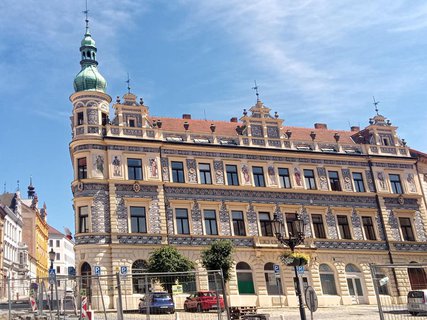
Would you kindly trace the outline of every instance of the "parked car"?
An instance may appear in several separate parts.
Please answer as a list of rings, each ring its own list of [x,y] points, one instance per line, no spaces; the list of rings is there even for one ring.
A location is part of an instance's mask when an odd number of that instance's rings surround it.
[[[169,293],[165,292],[152,292],[147,294],[142,298],[140,299],[139,306],[139,313],[146,313],[148,305],[148,312],[151,314],[168,313],[173,314],[175,311],[175,306],[173,301]]]
[[[184,303],[184,311],[195,311],[200,312],[207,311],[215,309],[218,309],[218,301],[219,303],[219,308],[224,312],[224,302],[222,297],[217,295],[215,291],[199,291],[187,297]]]
[[[407,308],[410,314],[415,316],[419,314],[419,313],[423,313],[427,312],[427,289],[423,289],[425,290],[413,290],[408,292],[407,301]]]

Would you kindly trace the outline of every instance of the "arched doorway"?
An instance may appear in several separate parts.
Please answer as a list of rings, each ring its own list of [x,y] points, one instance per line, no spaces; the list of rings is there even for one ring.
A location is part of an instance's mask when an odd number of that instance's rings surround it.
[[[239,294],[254,294],[255,292],[253,278],[251,267],[245,262],[239,262],[236,266],[236,271],[238,288]]]
[[[410,282],[411,288],[412,290],[427,289],[427,279],[425,270],[422,268],[408,268],[408,274]],[[411,262],[411,264],[414,264],[418,262],[416,262]]]
[[[133,293],[136,294],[143,294],[148,290],[146,289],[150,290],[151,284],[149,283],[145,284],[145,276],[141,274],[148,271],[146,271],[146,270],[148,266],[147,262],[144,260],[136,260],[132,265],[132,283]]]
[[[269,295],[283,295],[282,291],[281,276],[276,276],[275,272],[274,271],[274,264],[270,262],[264,265],[264,272],[267,291],[268,296]]]
[[[91,302],[91,267],[89,263],[85,262],[81,265],[80,271],[81,279],[81,288],[80,292],[82,292],[83,289],[84,291],[84,292],[88,298],[88,301]]]
[[[346,278],[348,288],[350,296],[352,297],[352,303],[355,304],[366,303],[362,282],[362,274],[359,268],[357,267],[353,264],[347,264],[345,268]]]

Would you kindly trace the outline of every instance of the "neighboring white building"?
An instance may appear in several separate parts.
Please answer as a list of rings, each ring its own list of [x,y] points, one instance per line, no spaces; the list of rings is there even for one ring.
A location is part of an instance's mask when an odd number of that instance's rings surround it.
[[[11,294],[13,300],[28,296],[29,280],[29,275],[28,248],[26,244],[22,242],[22,238],[23,222],[22,217],[20,192],[13,193],[5,193],[0,196],[0,200],[5,206],[5,210],[6,214],[4,224],[4,239],[3,272],[4,276],[10,279]]]
[[[56,253],[56,257],[53,262],[53,266],[56,272],[58,281],[58,293],[63,294],[65,289],[71,289],[71,282],[68,286],[67,283],[68,267],[75,267],[75,262],[74,243],[70,234],[65,235],[53,227],[49,226],[49,245],[48,249],[50,253],[51,249]],[[50,261],[49,263],[49,270],[50,268]]]

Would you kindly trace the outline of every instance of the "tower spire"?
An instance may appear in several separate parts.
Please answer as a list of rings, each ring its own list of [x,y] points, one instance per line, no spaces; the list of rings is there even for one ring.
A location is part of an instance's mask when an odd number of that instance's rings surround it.
[[[83,12],[84,13],[86,18],[85,17],[86,27],[86,33],[84,34],[90,34],[89,29],[89,25],[88,12],[89,14],[88,5],[88,1],[86,0],[86,5],[85,9],[86,8]]]
[[[29,199],[33,199],[35,194],[35,188],[32,183],[32,176],[30,176],[30,182],[28,188],[27,194]]]
[[[376,114],[379,115],[378,105],[380,102],[375,100],[375,98],[373,95],[373,106],[374,104]]]
[[[258,88],[259,88],[257,85],[256,80],[254,80],[254,82],[255,86],[251,89],[255,90],[257,99],[257,103],[258,102],[260,101],[259,96]]]
[[[127,84],[127,88],[129,94],[131,89],[130,86],[130,80],[129,73],[127,73],[127,80],[125,81]]]

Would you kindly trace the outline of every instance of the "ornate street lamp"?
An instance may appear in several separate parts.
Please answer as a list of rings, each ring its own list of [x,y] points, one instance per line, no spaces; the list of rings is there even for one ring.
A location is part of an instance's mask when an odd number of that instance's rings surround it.
[[[51,263],[50,268],[50,270],[52,270],[54,269],[53,262],[55,260],[56,254],[53,250],[53,248],[52,247],[49,253],[49,259]],[[50,303],[50,308],[53,309],[53,285],[52,283],[50,284],[51,288],[51,295],[50,299],[51,305]]]
[[[286,237],[285,233],[285,229],[283,220],[276,214],[274,214],[274,218],[272,222],[275,236],[280,243],[290,248],[291,252],[293,253],[296,246],[300,244],[304,243],[305,235],[305,226],[304,222],[301,217],[297,212],[297,219],[293,223],[293,230],[288,230],[289,237]],[[298,267],[294,266],[294,270],[297,281],[297,294],[299,302],[299,306],[300,316],[301,320],[306,320],[305,311],[302,296],[302,290],[298,276],[297,268]]]

